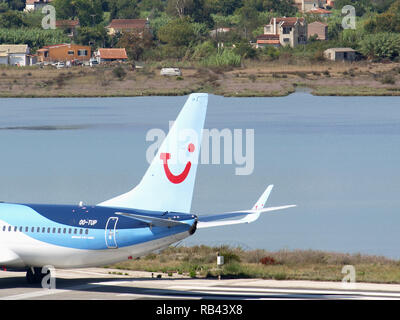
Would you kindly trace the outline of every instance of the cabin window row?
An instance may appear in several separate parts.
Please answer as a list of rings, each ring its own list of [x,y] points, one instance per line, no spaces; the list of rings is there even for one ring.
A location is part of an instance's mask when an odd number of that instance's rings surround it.
[[[15,227],[9,226],[3,226],[2,231],[7,231],[11,232],[12,231],[16,232],[18,231],[22,232],[41,233],[57,233],[62,234],[60,233],[67,234],[84,234],[82,233],[88,234],[89,230],[87,229],[68,228],[44,227],[25,227],[19,226],[21,227],[13,226]]]

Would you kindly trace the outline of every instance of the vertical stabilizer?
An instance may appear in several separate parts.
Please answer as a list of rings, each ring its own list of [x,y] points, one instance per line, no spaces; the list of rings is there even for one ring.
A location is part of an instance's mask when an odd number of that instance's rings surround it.
[[[204,93],[193,93],[188,98],[184,106],[163,142],[151,164],[139,184],[132,190],[124,194],[98,204],[100,206],[116,207],[160,211],[172,211],[176,212],[189,213],[190,211],[202,136],[202,132],[204,124],[208,100],[208,95]]]

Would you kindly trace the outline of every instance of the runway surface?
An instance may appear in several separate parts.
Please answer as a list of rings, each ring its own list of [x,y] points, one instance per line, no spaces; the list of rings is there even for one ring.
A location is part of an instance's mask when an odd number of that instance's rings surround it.
[[[231,279],[227,280],[207,279],[192,279],[176,275],[171,277],[165,274],[160,278],[156,278],[157,274],[146,272],[126,271],[98,268],[85,268],[87,269],[56,270],[55,289],[44,289],[40,284],[34,285],[27,284],[24,272],[0,271],[0,300],[103,300],[160,299],[184,300],[189,299],[227,299],[241,300],[245,299],[256,300],[284,299],[400,299],[400,285],[384,285],[380,284],[327,282],[248,279]]]

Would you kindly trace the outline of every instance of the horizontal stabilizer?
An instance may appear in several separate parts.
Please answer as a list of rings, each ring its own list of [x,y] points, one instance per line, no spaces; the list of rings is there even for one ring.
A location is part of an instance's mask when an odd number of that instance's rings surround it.
[[[272,190],[273,185],[269,185],[262,195],[256,203],[251,210],[236,211],[232,212],[225,213],[212,215],[200,216],[198,219],[197,229],[206,228],[227,225],[239,224],[244,223],[250,223],[258,219],[261,213],[265,213],[294,207],[297,205],[287,205],[283,206],[273,207],[264,208],[265,205]],[[242,217],[243,218],[230,220],[224,220],[227,219],[237,218]]]
[[[178,226],[187,225],[187,223],[179,221],[172,220],[170,219],[166,219],[149,216],[142,215],[129,213],[119,212],[115,212],[115,214],[127,217],[133,219],[138,220],[147,224],[151,227],[153,226],[160,227],[171,227]]]

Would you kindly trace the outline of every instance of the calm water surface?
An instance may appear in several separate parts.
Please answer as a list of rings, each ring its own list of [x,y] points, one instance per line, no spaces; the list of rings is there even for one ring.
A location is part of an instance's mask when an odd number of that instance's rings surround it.
[[[250,208],[268,184],[273,183],[275,187],[269,200],[270,205],[298,204],[297,208],[263,215],[256,223],[196,231],[195,235],[184,242],[188,245],[197,244],[218,245],[222,244],[239,245],[245,248],[284,249],[318,249],[353,253],[358,252],[400,258],[400,97],[315,97],[305,93],[296,93],[287,97],[277,98],[226,98],[210,95],[205,128],[255,129],[255,166],[252,175],[235,176],[236,165],[199,165],[192,207],[194,213],[213,213]],[[138,183],[147,168],[145,153],[151,143],[145,140],[146,132],[153,127],[168,131],[168,121],[175,119],[187,97],[142,97],[134,98],[5,99],[0,99],[0,139],[1,145],[0,168],[0,199],[8,202],[77,204],[81,200],[88,204],[95,204],[128,190]]]

